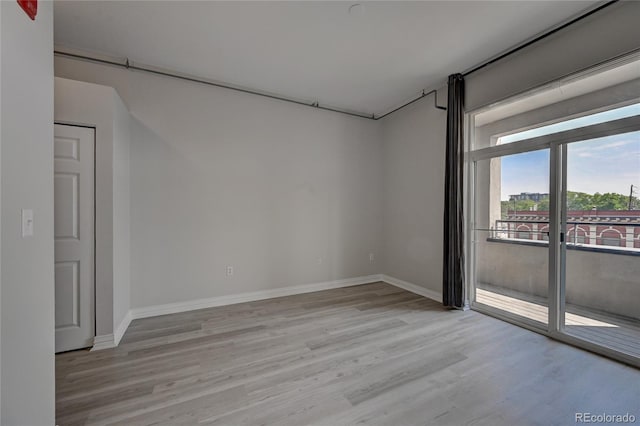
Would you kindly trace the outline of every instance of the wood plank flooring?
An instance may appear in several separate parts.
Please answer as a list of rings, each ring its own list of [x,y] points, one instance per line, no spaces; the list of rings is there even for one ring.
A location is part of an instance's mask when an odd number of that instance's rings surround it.
[[[344,425],[361,424],[384,425],[556,425],[575,424],[575,412],[640,415],[640,371],[478,313],[445,310],[437,303],[383,283],[371,284],[137,320],[132,323],[118,348],[94,352],[78,351],[56,355],[56,413],[58,425]]]
[[[567,304],[565,318],[565,332],[574,336],[604,346],[609,347],[636,357],[640,357],[640,322],[632,319],[596,311],[572,304]],[[476,301],[485,305],[533,320],[546,326],[548,315],[548,303],[546,299],[504,289],[498,287],[485,285],[485,288],[476,288]]]

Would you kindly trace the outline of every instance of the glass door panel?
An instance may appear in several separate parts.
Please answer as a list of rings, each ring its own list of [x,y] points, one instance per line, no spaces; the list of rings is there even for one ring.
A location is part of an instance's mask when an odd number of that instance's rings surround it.
[[[532,151],[475,161],[474,231],[473,236],[474,250],[475,304],[498,312],[502,315],[526,322],[533,326],[546,329],[548,324],[549,270],[549,183],[550,149]]]
[[[635,356],[640,356],[640,201],[640,132],[633,132],[566,144],[566,180],[564,184],[563,226],[566,237],[562,247],[566,261],[564,265],[565,286],[563,331],[580,339]]]

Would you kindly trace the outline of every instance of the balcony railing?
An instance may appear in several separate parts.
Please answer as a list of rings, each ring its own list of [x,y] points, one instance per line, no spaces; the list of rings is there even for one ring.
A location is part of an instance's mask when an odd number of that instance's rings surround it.
[[[640,252],[640,223],[625,223],[606,221],[567,221],[566,236],[567,244],[574,247],[579,247],[636,252]],[[490,231],[490,238],[494,240],[505,240],[514,242],[547,244],[549,237],[549,222],[537,220],[516,220],[510,219],[504,220],[500,219],[495,221],[495,226]]]

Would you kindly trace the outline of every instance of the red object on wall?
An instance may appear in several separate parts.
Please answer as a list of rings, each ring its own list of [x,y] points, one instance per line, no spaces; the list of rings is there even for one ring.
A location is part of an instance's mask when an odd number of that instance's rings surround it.
[[[38,0],[17,0],[17,2],[26,13],[29,17],[32,20],[36,20],[35,19],[37,12],[37,6]]]

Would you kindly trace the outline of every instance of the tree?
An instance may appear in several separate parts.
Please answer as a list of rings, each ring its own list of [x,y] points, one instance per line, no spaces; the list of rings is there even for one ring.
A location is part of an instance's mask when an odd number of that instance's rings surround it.
[[[602,210],[627,210],[629,203],[629,197],[625,195],[613,193],[606,193],[602,194],[598,193],[593,194],[593,195],[581,192],[576,192],[568,191],[567,196],[567,202],[568,210]]]
[[[603,211],[606,210],[628,210],[629,202],[629,196],[627,195],[612,193],[602,193],[588,194],[583,192],[567,191],[567,203],[568,211],[587,211],[595,209]],[[529,211],[533,210],[542,211],[549,211],[549,199],[547,198],[536,203],[532,200],[506,201],[501,201],[501,208],[502,218],[505,219],[510,211]],[[632,197],[632,205],[640,205],[637,197]]]
[[[544,200],[540,202],[536,202],[532,200],[515,200],[511,201],[501,201],[501,210],[502,218],[506,219],[508,212],[519,211],[541,210],[540,205],[544,202],[548,211],[548,200]]]

